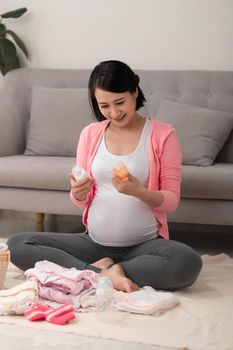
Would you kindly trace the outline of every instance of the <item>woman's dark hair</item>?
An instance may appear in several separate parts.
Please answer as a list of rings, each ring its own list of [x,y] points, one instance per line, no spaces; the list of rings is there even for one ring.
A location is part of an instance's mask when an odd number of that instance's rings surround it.
[[[130,67],[126,64],[120,61],[114,60],[110,60],[99,63],[93,70],[90,76],[88,86],[89,96],[89,100],[91,108],[95,115],[97,120],[100,121],[107,120],[102,114],[99,109],[99,107],[95,97],[95,89],[98,88],[111,92],[120,93],[129,91],[131,93],[135,92],[138,88],[138,96],[136,100],[136,110],[143,106],[146,100],[139,86],[139,76],[134,73]]]

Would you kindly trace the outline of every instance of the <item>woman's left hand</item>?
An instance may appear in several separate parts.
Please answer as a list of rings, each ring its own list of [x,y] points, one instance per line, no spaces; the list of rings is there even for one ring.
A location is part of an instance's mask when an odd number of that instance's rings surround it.
[[[145,190],[146,192],[146,189],[138,179],[131,174],[129,173],[127,174],[128,180],[125,181],[120,179],[118,176],[113,176],[112,179],[112,183],[113,185],[119,193],[120,193],[137,197],[140,197]]]
[[[133,196],[137,198],[148,205],[153,208],[159,207],[163,202],[164,198],[162,193],[159,191],[152,191],[148,190],[136,177],[129,173],[126,175],[128,176],[128,180],[124,181],[120,179],[120,178],[116,176],[112,177],[112,182],[117,191],[124,194]]]

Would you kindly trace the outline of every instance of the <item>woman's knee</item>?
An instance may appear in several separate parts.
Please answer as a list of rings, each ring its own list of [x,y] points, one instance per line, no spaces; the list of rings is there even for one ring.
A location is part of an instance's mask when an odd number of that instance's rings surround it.
[[[196,280],[200,273],[202,266],[202,260],[200,256],[195,250],[188,246],[187,246],[183,249],[181,254],[176,256],[176,260],[174,264],[174,271],[173,269],[174,276],[174,287],[178,289],[188,287],[192,285]],[[176,283],[177,286],[175,286]]]
[[[19,244],[20,246],[25,239],[28,234],[29,233],[18,233],[16,234],[15,234],[8,239],[6,243],[7,243],[8,247],[11,252],[14,251],[14,250],[19,248]]]
[[[11,258],[11,262],[15,265],[21,268],[21,263],[24,259],[25,251],[25,245],[27,242],[29,238],[33,236],[33,233],[28,233],[30,232],[24,233],[26,232],[22,233],[17,233],[13,235],[8,239],[6,243],[10,252]]]

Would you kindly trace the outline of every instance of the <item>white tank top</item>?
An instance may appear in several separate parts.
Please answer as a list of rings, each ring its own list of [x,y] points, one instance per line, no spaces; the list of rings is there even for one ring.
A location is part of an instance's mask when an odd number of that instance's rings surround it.
[[[112,173],[112,169],[116,163],[120,161],[124,162],[131,174],[136,177],[147,187],[149,172],[148,135],[149,136],[151,122],[148,118],[144,125],[139,142],[135,150],[131,154],[120,156],[111,154],[108,150],[105,144],[105,136],[101,141],[92,164],[92,174],[96,181],[96,192],[88,212],[88,231],[91,238],[97,243],[106,246],[128,246],[138,244],[156,237],[157,233],[157,221],[150,207],[139,199],[132,196],[120,193],[116,190],[111,181]]]

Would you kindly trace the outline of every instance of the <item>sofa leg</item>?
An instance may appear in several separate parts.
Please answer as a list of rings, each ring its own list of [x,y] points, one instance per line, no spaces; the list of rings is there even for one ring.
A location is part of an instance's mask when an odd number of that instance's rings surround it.
[[[44,222],[44,218],[45,214],[43,213],[36,213],[36,220],[38,224],[42,224]]]

